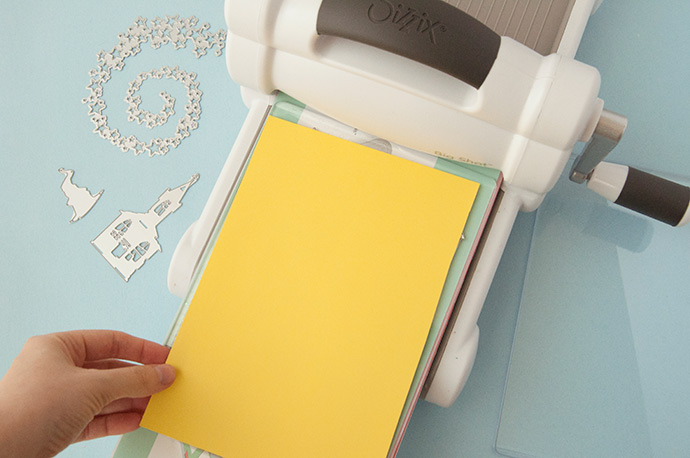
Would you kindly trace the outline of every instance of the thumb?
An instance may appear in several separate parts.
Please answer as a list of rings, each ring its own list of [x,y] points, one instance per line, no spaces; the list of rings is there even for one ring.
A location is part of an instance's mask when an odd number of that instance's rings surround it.
[[[98,383],[101,394],[107,400],[106,404],[115,400],[123,398],[139,398],[146,397],[161,391],[170,386],[173,382],[176,376],[175,369],[171,366],[167,364],[159,365],[134,365],[134,366],[98,371],[99,379]]]

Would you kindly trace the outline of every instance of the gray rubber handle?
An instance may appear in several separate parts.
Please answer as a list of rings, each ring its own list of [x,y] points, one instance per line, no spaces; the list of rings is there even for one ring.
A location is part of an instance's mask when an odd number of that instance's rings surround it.
[[[440,0],[333,0],[323,0],[318,14],[317,34],[349,39],[397,54],[451,75],[476,88],[480,87],[494,64],[501,42],[500,36],[480,22],[462,11]]]
[[[615,203],[673,226],[677,226],[690,206],[690,187],[685,186],[633,168],[629,167],[628,176],[619,196]]]

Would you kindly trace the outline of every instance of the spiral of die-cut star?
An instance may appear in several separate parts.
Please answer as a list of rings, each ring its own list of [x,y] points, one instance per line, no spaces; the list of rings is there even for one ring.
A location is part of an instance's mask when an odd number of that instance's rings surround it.
[[[215,56],[221,56],[225,46],[226,34],[224,30],[209,33],[210,25],[206,23],[199,25],[197,17],[180,18],[178,14],[150,20],[139,16],[126,32],[118,34],[118,42],[109,53],[102,49],[97,55],[98,65],[89,71],[89,83],[86,87],[90,94],[81,101],[89,108],[88,114],[95,127],[93,131],[124,152],[130,151],[137,155],[144,153],[150,156],[163,155],[180,144],[182,140],[190,136],[190,131],[197,128],[201,110],[201,92],[195,73],[185,71],[176,66],[172,67],[168,66],[141,73],[130,83],[126,96],[128,120],[142,124],[151,129],[166,124],[174,112],[175,98],[166,92],[159,93],[164,102],[160,113],[152,113],[140,108],[141,98],[137,93],[143,82],[148,79],[170,78],[180,83],[185,87],[187,98],[184,115],[179,119],[173,136],[164,138],[156,137],[147,142],[141,140],[135,135],[124,136],[117,128],[111,127],[105,114],[106,104],[103,98],[103,87],[110,79],[113,71],[121,71],[125,66],[125,60],[140,53],[142,43],[148,43],[154,50],[171,43],[175,49],[186,48],[189,41],[193,46],[193,52],[197,58],[204,57],[213,47]]]

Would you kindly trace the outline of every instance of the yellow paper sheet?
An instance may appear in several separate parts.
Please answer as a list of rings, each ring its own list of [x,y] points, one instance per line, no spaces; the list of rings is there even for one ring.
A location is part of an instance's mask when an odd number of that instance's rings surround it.
[[[269,116],[171,352],[168,362],[178,369],[178,378],[171,388],[152,398],[141,425],[227,458],[346,458],[385,457],[424,345],[446,275],[478,187],[476,183]]]

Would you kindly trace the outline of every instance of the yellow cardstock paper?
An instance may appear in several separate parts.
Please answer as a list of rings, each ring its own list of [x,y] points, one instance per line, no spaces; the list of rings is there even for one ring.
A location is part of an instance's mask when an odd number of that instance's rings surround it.
[[[167,361],[176,367],[179,376],[171,388],[152,397],[142,422],[144,427],[228,458],[385,458],[421,354],[445,279],[478,188],[477,183],[269,116],[263,130]]]

